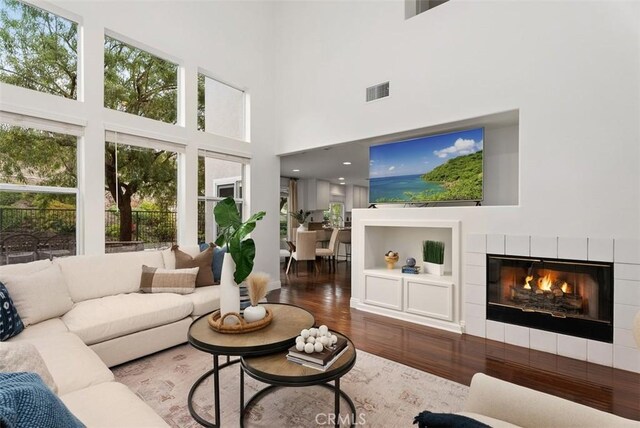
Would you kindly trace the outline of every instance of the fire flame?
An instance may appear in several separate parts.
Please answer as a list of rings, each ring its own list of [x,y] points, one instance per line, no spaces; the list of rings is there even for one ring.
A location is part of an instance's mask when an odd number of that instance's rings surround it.
[[[543,277],[538,279],[538,288],[545,291],[550,291],[553,283],[552,279],[551,281],[551,276],[552,275],[548,274]]]
[[[538,278],[536,285],[538,289],[545,291],[551,291],[555,280],[550,273],[542,277]],[[532,288],[531,282],[535,277],[531,275],[527,275],[525,281],[523,288],[527,290],[531,290]],[[572,293],[572,287],[567,282],[563,282],[563,283],[560,287],[563,293]]]
[[[531,285],[529,283],[533,278],[533,276],[527,276],[525,280],[524,290],[525,289],[531,290]]]

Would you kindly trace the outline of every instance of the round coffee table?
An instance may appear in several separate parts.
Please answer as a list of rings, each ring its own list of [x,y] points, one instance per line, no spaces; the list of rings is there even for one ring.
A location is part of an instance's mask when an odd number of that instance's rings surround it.
[[[262,305],[273,312],[273,319],[270,325],[262,329],[253,332],[238,334],[225,334],[219,333],[210,328],[208,321],[209,314],[203,316],[194,321],[189,328],[188,341],[193,347],[213,355],[213,369],[207,372],[197,379],[191,388],[188,397],[188,408],[193,418],[203,426],[214,427],[220,426],[220,407],[219,370],[239,362],[240,359],[230,360],[229,356],[257,356],[282,351],[287,349],[294,344],[295,338],[302,329],[313,327],[315,320],[313,315],[306,310],[293,305],[273,303],[266,303]],[[192,404],[193,395],[202,382],[213,373],[214,381],[214,396],[215,422],[209,422],[196,413]],[[241,371],[241,393],[240,402],[242,411],[244,399],[242,369]],[[218,356],[227,356],[227,361],[219,365]]]
[[[246,410],[265,395],[280,387],[299,387],[319,385],[334,391],[334,411],[333,416],[336,426],[340,426],[340,399],[341,395],[347,402],[351,411],[350,419],[352,427],[355,423],[356,411],[353,401],[345,392],[340,390],[340,378],[352,369],[356,361],[356,349],[352,342],[345,336],[339,333],[335,334],[348,340],[348,349],[326,371],[322,371],[289,361],[286,357],[289,349],[261,356],[242,356],[241,361],[241,397],[244,397],[244,373],[261,382],[269,384],[266,388],[259,391],[249,399],[246,405],[241,406],[240,426],[244,426],[244,415]],[[330,381],[334,381],[334,385],[329,384]]]

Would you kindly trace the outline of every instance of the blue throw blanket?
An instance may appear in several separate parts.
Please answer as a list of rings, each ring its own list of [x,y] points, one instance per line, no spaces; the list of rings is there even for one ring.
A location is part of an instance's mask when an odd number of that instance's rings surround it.
[[[84,427],[84,425],[76,419],[57,396],[48,388],[36,373],[18,372],[16,373],[0,373],[0,427],[5,428],[67,428]]]

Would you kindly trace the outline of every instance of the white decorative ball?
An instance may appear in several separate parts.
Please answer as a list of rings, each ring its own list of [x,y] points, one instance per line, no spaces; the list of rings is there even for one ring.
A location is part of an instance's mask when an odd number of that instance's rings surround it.
[[[315,342],[314,347],[315,352],[321,352],[323,350],[323,346],[321,342],[320,341],[316,341],[318,342]]]
[[[307,338],[307,343],[313,343],[311,344],[315,343],[316,340],[315,337],[311,336]]]
[[[306,343],[304,349],[305,353],[309,353],[309,354],[313,353],[315,348],[313,343]]]
[[[310,334],[309,330],[305,329],[303,329],[300,334],[301,337],[305,339],[309,337],[310,335]]]
[[[337,336],[335,335],[331,335],[331,343],[334,344],[337,342]]]
[[[297,336],[296,339],[296,343],[300,343],[300,342],[304,344],[305,343],[305,339],[301,336]]]
[[[327,336],[323,336],[319,338],[319,342],[323,345],[328,345],[329,343],[330,338],[325,337]]]
[[[326,335],[328,332],[328,327],[325,325],[321,325],[318,329],[320,335]]]
[[[305,343],[301,342],[297,342],[296,345],[296,350],[300,352],[301,352],[305,350]]]
[[[310,329],[309,330],[310,336],[316,337],[318,334],[318,329],[316,328],[312,328]]]

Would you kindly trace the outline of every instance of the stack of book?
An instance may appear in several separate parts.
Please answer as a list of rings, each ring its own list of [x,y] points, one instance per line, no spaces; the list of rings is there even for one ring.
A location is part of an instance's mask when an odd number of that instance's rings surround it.
[[[420,266],[417,265],[413,266],[404,265],[403,267],[402,265],[402,273],[414,274],[418,274],[420,271]]]
[[[322,371],[325,371],[332,366],[334,362],[338,360],[348,349],[347,340],[339,336],[337,341],[334,345],[324,348],[321,352],[305,353],[297,350],[295,345],[290,348],[287,355],[287,359],[292,362],[308,367]]]

